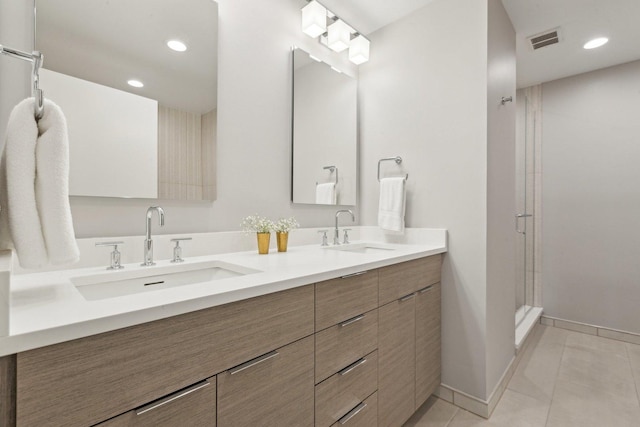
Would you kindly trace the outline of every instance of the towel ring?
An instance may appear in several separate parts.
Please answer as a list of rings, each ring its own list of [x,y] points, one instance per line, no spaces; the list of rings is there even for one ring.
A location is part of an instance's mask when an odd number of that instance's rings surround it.
[[[393,157],[383,158],[378,161],[377,178],[379,182],[381,180],[380,175],[380,170],[381,162],[386,161],[395,161],[396,164],[399,165],[401,164],[403,160],[400,156],[395,156],[397,157]],[[408,180],[408,174],[407,173],[404,180]]]
[[[0,44],[0,54],[4,54],[10,57],[21,59],[32,63],[32,80],[33,84],[32,91],[32,95],[35,99],[34,108],[34,114],[36,119],[41,119],[44,113],[44,98],[42,90],[39,87],[39,72],[44,60],[44,56],[39,51],[35,51],[29,53],[7,47]]]
[[[323,170],[330,170],[330,171],[332,174],[335,170],[335,185],[339,184],[338,183],[338,169],[336,166],[330,165],[332,166],[325,166],[324,165]],[[315,186],[319,185],[317,181]]]

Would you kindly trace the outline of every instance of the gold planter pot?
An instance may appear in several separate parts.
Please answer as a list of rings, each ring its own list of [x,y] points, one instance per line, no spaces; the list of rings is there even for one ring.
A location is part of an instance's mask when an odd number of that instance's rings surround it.
[[[278,252],[286,252],[287,250],[288,238],[288,232],[278,232],[276,233],[277,237],[277,246]]]
[[[257,233],[258,249],[259,254],[268,254],[269,252],[270,239],[271,233],[269,232],[265,232],[263,233]]]

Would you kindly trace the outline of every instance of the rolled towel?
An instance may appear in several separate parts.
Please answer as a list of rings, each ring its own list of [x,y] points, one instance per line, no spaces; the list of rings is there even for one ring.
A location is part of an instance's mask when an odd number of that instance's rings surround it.
[[[7,128],[7,137],[0,165],[0,203],[2,207],[0,214],[0,248],[14,248],[21,266],[25,268],[42,268],[51,262],[55,264],[73,263],[79,259],[79,252],[74,234],[68,196],[68,175],[69,165],[66,121],[59,107],[50,101],[45,100],[44,116],[37,123],[34,116],[34,99],[30,98],[19,103],[11,113]]]
[[[335,205],[337,202],[336,183],[323,183],[316,185],[316,204],[326,204]]]
[[[399,233],[404,233],[405,221],[406,191],[405,183],[406,181],[404,177],[381,178],[380,185],[380,194],[378,218],[378,226],[386,232]]]
[[[48,265],[48,257],[36,202],[35,190],[36,168],[36,147],[38,136],[38,129],[34,114],[34,102],[32,98],[21,101],[12,111],[8,120],[6,139],[1,162],[2,190],[2,211],[0,211],[1,227],[1,249],[15,249],[21,266],[25,268],[39,268]]]

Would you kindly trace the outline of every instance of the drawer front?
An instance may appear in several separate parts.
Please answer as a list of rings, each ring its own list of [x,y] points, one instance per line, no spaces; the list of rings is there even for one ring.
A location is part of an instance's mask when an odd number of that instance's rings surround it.
[[[314,384],[313,380],[314,360],[313,335],[277,350],[277,355],[268,352],[264,357],[252,360],[218,375],[218,427],[234,426],[313,426],[314,418]]]
[[[187,427],[199,427],[203,426],[216,427],[216,379],[213,377],[207,380],[177,392],[105,422],[98,425],[100,427],[172,427],[176,426]]]
[[[333,425],[332,427],[377,427],[378,425],[377,414],[378,410],[377,393],[374,393],[363,402],[355,407],[346,415]]]
[[[378,307],[378,270],[365,272],[334,279],[316,284],[316,301],[315,305],[316,317],[315,322],[317,332],[350,318]]]
[[[441,254],[431,256],[385,267],[379,269],[379,305],[381,306],[432,284],[440,282],[441,270]]]
[[[375,309],[317,333],[316,332],[315,349],[316,365],[315,378],[317,384],[362,357],[377,349],[378,327],[378,310]]]
[[[329,427],[377,390],[377,374],[378,364],[377,351],[374,351],[335,374],[315,387],[315,412],[315,427]]]
[[[313,333],[314,285],[310,285],[224,305],[21,353],[17,354],[17,425],[67,427],[92,425],[164,396],[245,361]]]

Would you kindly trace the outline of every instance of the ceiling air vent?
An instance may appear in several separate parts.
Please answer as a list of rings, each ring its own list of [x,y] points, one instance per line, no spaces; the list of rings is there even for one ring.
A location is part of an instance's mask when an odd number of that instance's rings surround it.
[[[555,30],[550,30],[540,34],[529,37],[528,39],[531,43],[532,48],[535,50],[539,49],[543,47],[559,43],[560,34],[559,33],[559,29],[553,29]]]

